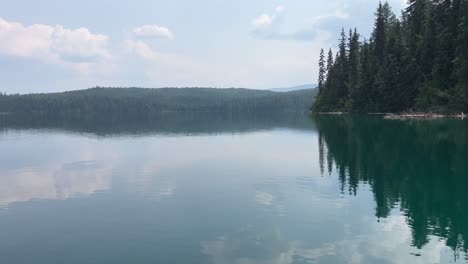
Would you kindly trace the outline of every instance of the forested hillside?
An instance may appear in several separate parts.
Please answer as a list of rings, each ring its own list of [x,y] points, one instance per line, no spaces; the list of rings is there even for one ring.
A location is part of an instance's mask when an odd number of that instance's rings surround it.
[[[149,115],[164,112],[260,112],[285,111],[306,111],[315,95],[315,91],[311,89],[284,93],[279,93],[270,91],[243,89],[182,88],[168,88],[154,89],[132,88],[93,88],[91,89],[59,93],[16,95],[0,95],[0,113],[32,114],[39,115],[82,116],[101,115],[105,114],[133,116]]]
[[[319,94],[313,107],[314,111],[333,111],[340,110],[362,112],[381,112],[424,111],[455,112],[468,111],[468,0],[409,0],[408,6],[402,13],[401,17],[396,17],[388,3],[380,3],[377,9],[373,32],[369,39],[363,38],[355,29],[348,32],[342,29],[339,50],[335,55],[331,49],[327,55],[323,49],[320,55]]]

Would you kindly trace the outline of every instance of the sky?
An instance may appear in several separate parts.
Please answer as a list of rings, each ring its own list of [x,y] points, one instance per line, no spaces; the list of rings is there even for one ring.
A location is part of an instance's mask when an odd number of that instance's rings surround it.
[[[140,0],[126,1],[104,0],[83,0],[79,1],[47,0],[36,1],[24,0],[0,0],[0,91],[8,93],[31,93],[54,92],[89,88],[96,86],[129,87],[232,87],[266,89],[316,83],[318,56],[321,48],[335,48],[341,28],[357,28],[364,37],[368,37],[372,29],[377,0],[240,0],[231,1],[209,0]],[[405,5],[405,0],[388,0],[397,15]]]

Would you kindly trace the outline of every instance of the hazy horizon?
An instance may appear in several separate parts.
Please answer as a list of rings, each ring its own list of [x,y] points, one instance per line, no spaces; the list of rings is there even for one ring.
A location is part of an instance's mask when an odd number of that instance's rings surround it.
[[[4,92],[0,90],[0,92],[10,95],[18,94],[23,95],[30,94],[53,93],[58,93],[76,91],[80,91],[97,88],[123,89],[134,89],[132,88],[141,89],[239,89],[256,90],[267,91],[282,92],[295,91],[305,89],[315,89],[317,84],[303,84],[301,85],[296,85],[288,87],[280,87],[264,88],[238,87],[194,87],[196,86],[188,87],[140,87],[136,86],[120,87],[115,87],[97,86],[80,88],[76,89],[57,91],[35,92],[23,92],[25,93],[17,92]]]
[[[169,2],[142,0],[124,3],[107,1],[92,2],[88,0],[73,3],[57,2],[50,0],[39,2],[21,0],[13,2],[3,2],[0,17],[0,91],[8,93],[36,93],[83,89],[96,86],[111,87],[243,87],[257,89],[269,89],[277,87],[288,87],[316,82],[318,53],[321,48],[335,47],[339,29],[357,27],[365,38],[372,30],[373,13],[379,2],[374,0],[349,1],[335,0],[325,2],[300,0],[292,2],[284,1],[240,1],[221,3],[211,0],[196,2],[178,0]],[[388,1],[397,15],[405,5],[404,0]]]

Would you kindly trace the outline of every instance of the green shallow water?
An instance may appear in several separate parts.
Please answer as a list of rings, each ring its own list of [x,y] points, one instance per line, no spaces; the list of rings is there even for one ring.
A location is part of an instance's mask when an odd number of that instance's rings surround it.
[[[94,120],[78,121],[17,119],[0,121],[0,263],[28,264],[77,263],[237,263],[465,263],[468,243],[468,122],[459,120],[409,121],[382,120],[378,118],[336,116],[311,118],[303,116],[225,116],[173,115],[155,120]]]

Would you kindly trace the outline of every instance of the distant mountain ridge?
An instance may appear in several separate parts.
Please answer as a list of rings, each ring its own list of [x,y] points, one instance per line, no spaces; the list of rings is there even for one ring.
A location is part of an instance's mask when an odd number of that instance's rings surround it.
[[[279,92],[287,92],[300,90],[309,89],[315,89],[317,86],[317,84],[303,84],[305,85],[300,85],[289,87],[279,88],[275,88],[269,89],[270,91]]]
[[[80,90],[58,93],[18,95],[7,95],[0,96],[0,112],[7,113],[37,114],[44,115],[82,116],[111,115],[116,114],[130,116],[152,115],[165,112],[242,112],[246,113],[288,111],[308,111],[315,98],[315,89],[305,89],[288,92],[275,92],[267,90],[241,89],[230,88],[226,89],[204,88],[161,88],[157,89],[143,88],[102,88],[98,87],[85,90]]]

